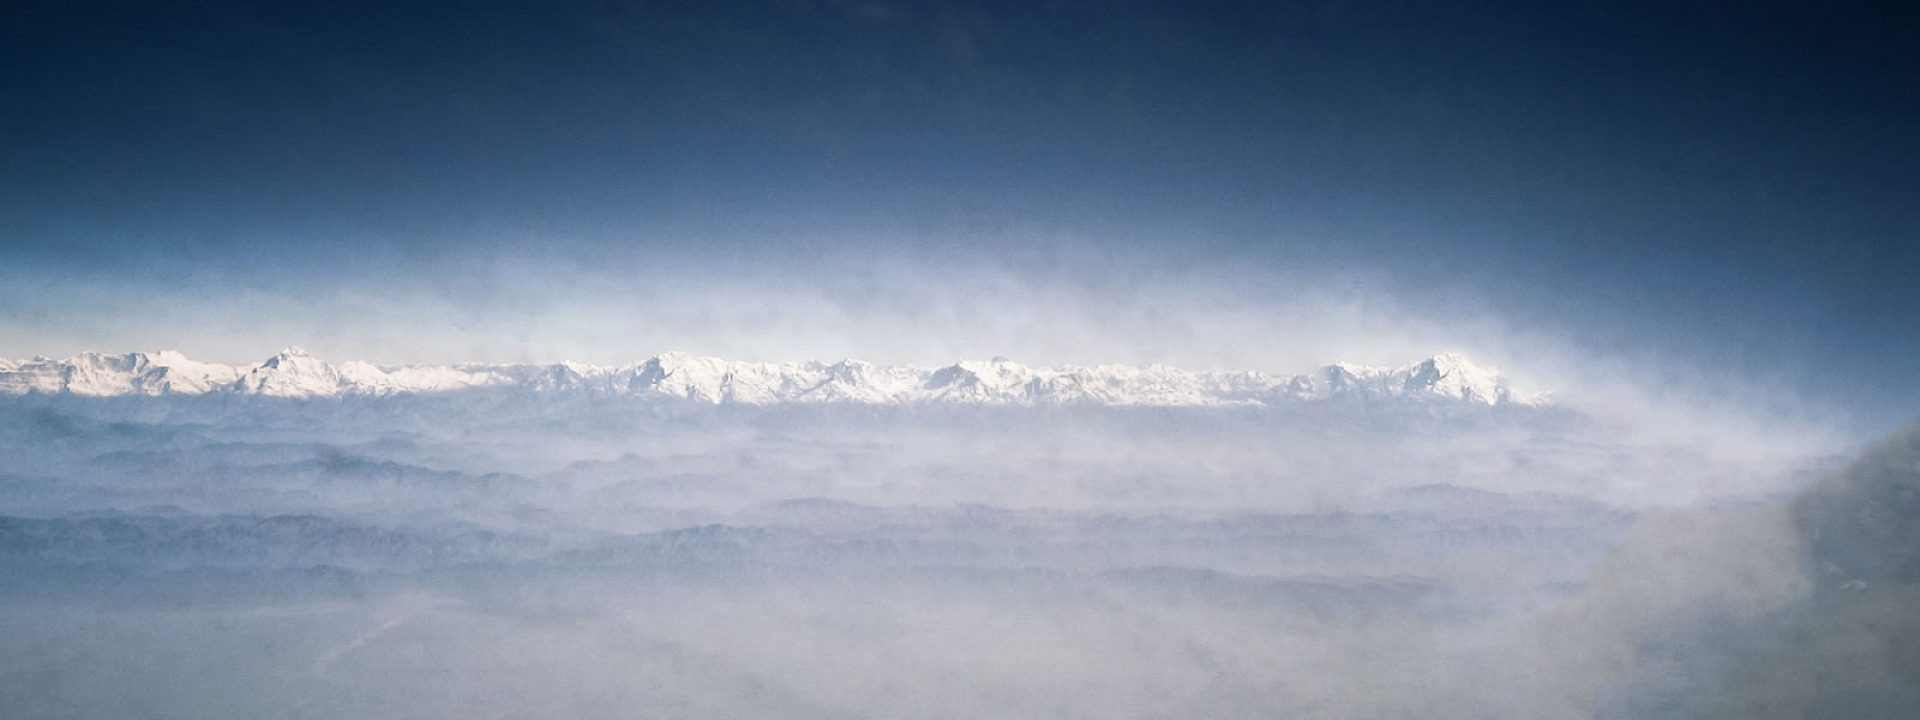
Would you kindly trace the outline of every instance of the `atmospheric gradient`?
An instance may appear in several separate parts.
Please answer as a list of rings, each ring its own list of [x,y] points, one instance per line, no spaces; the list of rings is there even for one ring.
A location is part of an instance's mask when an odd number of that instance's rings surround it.
[[[23,0],[0,7],[0,717],[13,718],[1907,718],[1920,703],[1920,290],[1919,17],[1898,3],[980,2],[942,1],[151,3]]]

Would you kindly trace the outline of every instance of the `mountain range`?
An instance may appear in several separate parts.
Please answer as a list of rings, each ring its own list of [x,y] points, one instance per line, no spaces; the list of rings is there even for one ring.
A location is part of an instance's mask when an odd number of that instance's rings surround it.
[[[1264,405],[1349,398],[1453,402],[1492,406],[1545,404],[1547,396],[1514,391],[1498,369],[1474,364],[1458,353],[1443,353],[1396,368],[1334,363],[1301,375],[1272,375],[1251,371],[1190,371],[1158,365],[1032,367],[1001,358],[936,367],[886,366],[855,360],[832,362],[754,362],[666,353],[629,365],[603,366],[566,362],[550,364],[478,364],[382,366],[359,361],[328,362],[292,347],[253,366],[237,366],[195,361],[178,352],[84,353],[63,359],[0,360],[0,395],[49,394],[97,397],[225,394],[297,399],[422,394],[485,390],[549,394],[577,394],[671,398],[709,403],[770,404],[787,403],[1049,405],[1081,404],[1167,406]]]

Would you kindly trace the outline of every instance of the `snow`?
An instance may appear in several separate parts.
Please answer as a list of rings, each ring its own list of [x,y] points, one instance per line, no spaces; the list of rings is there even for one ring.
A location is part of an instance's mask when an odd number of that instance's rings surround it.
[[[200,394],[216,390],[234,382],[240,376],[240,370],[231,366],[196,362],[177,352],[163,351],[154,353],[131,353],[116,355],[88,352],[62,360],[39,357],[29,360],[7,360],[0,363],[0,393],[61,393],[84,396],[160,395],[167,394]]]
[[[889,404],[1214,406],[1274,404],[1342,399],[1453,402],[1492,406],[1544,404],[1546,396],[1523,394],[1510,387],[1498,369],[1477,365],[1458,353],[1443,353],[1395,368],[1336,363],[1305,374],[1274,376],[1252,371],[1189,371],[1161,365],[1032,367],[999,356],[989,361],[963,361],[942,367],[884,366],[860,361],[777,363],[739,361],[671,352],[618,367],[565,362],[547,365],[432,365],[380,366],[360,361],[326,362],[298,348],[289,348],[251,367],[198,362],[172,351],[110,355],[89,352],[64,359],[0,360],[0,394],[61,394],[88,396],[232,394],[287,398],[317,398],[441,393],[486,388],[533,394],[578,394],[653,397],[719,404],[834,403]]]

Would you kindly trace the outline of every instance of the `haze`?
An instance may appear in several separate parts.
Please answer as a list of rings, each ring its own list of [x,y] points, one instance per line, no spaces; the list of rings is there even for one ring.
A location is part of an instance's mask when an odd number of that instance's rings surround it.
[[[0,715],[7,718],[510,717],[1905,718],[1920,704],[1920,544],[1915,409],[1920,407],[1920,159],[1915,17],[1893,4],[1145,3],[780,0],[703,3],[146,3],[25,1],[0,7]]]

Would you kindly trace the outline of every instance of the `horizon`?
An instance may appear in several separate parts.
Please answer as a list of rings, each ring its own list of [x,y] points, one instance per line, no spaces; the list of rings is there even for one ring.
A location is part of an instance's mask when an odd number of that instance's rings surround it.
[[[318,355],[299,345],[290,345],[259,360],[234,362],[223,359],[207,360],[174,348],[117,351],[92,349],[59,356],[42,354],[26,355],[0,355],[2,359],[62,361],[89,355],[107,357],[130,355],[152,356],[172,353],[191,361],[243,367],[258,364],[279,356],[303,356],[326,360],[366,362],[377,367],[398,367],[525,364],[536,365],[580,364],[598,367],[618,367],[666,357],[684,357],[772,365],[789,364],[855,362],[906,368],[935,368],[970,362],[1008,362],[1034,368],[1083,368],[1114,367],[1147,368],[1160,364],[1100,363],[1087,365],[1071,364],[1049,365],[1025,362],[1005,355],[961,357],[942,364],[895,364],[875,362],[857,356],[770,359],[733,357],[675,348],[639,356],[629,361],[607,364],[591,363],[565,358],[516,363],[495,363],[475,361],[412,363],[375,362],[356,357],[335,357]],[[1413,360],[1385,365],[1374,365],[1337,359],[1317,364],[1316,369],[1344,364],[1371,367],[1393,367],[1417,364],[1426,361],[1452,357],[1477,365],[1466,353],[1454,350],[1441,350],[1417,354]],[[1196,371],[1272,372],[1255,368],[1191,368]]]
[[[1670,720],[1912,720],[1920,699],[1920,26],[1913,3],[1447,0],[337,0],[6,0],[0,3],[0,715],[4,720],[685,718]]]
[[[8,9],[0,133],[18,140],[0,183],[0,343],[46,354],[162,345],[235,363],[267,343],[389,363],[615,361],[672,346],[733,358],[861,357],[893,365],[1008,354],[1044,364],[1112,362],[1203,367],[1296,368],[1338,357],[1375,365],[1440,347],[1565,375],[1574,358],[1674,371],[1640,381],[1810,408],[1861,434],[1887,432],[1920,408],[1920,380],[1892,358],[1920,356],[1920,297],[1904,279],[1920,266],[1920,147],[1899,122],[1920,107],[1906,41],[1891,9],[1770,6],[1725,12],[1653,2],[1574,7],[1203,3],[1189,7],[918,3],[750,2],[694,8],[340,4],[284,9],[228,0],[172,9],[27,2]]]

